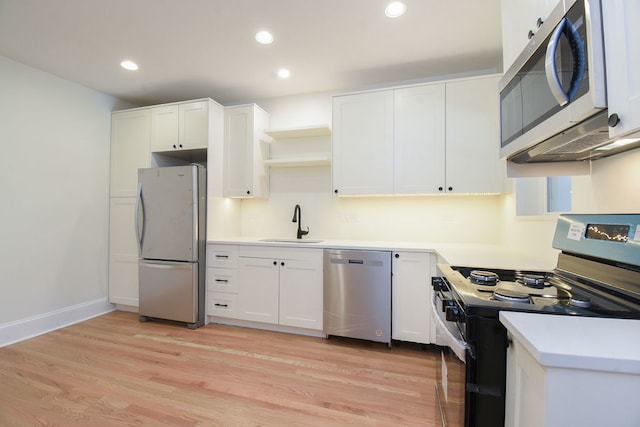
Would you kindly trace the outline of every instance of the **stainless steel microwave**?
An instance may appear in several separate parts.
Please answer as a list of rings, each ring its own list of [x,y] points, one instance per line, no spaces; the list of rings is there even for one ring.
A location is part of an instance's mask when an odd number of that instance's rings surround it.
[[[500,156],[519,163],[584,160],[601,156],[595,149],[608,141],[606,82],[601,0],[562,0],[530,40],[526,48],[500,80],[501,143]]]

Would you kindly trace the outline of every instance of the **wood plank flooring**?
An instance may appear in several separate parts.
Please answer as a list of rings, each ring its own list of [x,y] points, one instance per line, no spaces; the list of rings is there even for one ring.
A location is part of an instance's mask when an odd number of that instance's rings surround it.
[[[387,345],[339,338],[325,339],[211,324],[196,330],[156,322],[140,323],[134,313],[114,312],[0,349],[0,426],[98,426],[121,425],[150,426],[341,426],[345,425],[410,426],[435,426],[435,353],[404,343],[389,349]]]

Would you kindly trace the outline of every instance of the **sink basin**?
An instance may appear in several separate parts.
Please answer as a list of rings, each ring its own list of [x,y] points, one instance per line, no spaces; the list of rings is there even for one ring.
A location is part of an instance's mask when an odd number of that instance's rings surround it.
[[[304,239],[297,239],[275,238],[269,238],[267,239],[261,239],[260,241],[264,242],[279,243],[318,243],[323,241],[324,240]]]

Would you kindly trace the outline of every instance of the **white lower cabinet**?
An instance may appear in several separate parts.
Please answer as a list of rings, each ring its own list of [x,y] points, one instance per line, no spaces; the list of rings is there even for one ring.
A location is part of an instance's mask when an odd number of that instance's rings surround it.
[[[253,246],[208,245],[207,282],[207,315],[211,316],[321,331],[323,311],[322,249],[292,248]]]
[[[576,359],[573,366],[551,366],[546,363],[554,357],[548,357],[541,363],[538,354],[535,358],[520,341],[510,334],[510,342],[507,352],[507,371],[505,413],[505,427],[563,427],[567,426],[598,427],[602,426],[633,427],[640,425],[640,413],[633,401],[640,387],[640,375],[635,371],[626,370],[628,365],[621,363],[614,370],[607,366],[607,360],[615,357],[615,348],[606,348],[601,352],[603,357],[602,370],[594,367],[593,360],[597,360],[592,351],[589,357],[582,357],[590,362],[584,362],[579,354],[571,354]],[[585,325],[577,331],[595,335],[587,338],[570,334],[563,339],[575,343],[573,349],[584,348],[587,353],[591,347],[589,341],[602,342],[602,338],[598,336],[597,328],[591,328]],[[555,348],[550,340],[546,338],[547,346],[545,350],[553,352]],[[546,326],[548,332],[562,334],[556,329]],[[613,327],[611,334],[617,333]]]
[[[431,301],[432,295],[431,278],[433,274],[432,269],[435,264],[431,258],[433,254],[422,252],[394,252],[392,258],[392,339],[426,344],[431,343]]]
[[[318,330],[323,330],[323,275],[322,250],[313,250],[305,255],[305,259],[291,260],[284,261],[280,268],[279,320],[281,325]]]
[[[239,257],[239,318],[245,320],[267,323],[278,324],[279,320],[278,315],[278,308],[279,278],[280,272],[279,261],[272,258],[249,258]]]

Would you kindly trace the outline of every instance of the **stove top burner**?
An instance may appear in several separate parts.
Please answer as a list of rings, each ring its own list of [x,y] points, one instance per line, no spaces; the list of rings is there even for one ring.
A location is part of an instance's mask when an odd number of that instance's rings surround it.
[[[472,283],[477,284],[483,285],[490,286],[496,285],[499,279],[498,274],[489,271],[479,270],[472,270],[470,274],[469,278]]]
[[[494,299],[499,301],[508,302],[512,302],[531,303],[531,299],[529,294],[519,292],[506,289],[497,289],[493,294]]]
[[[584,296],[572,295],[569,299],[569,305],[576,307],[583,308],[588,308],[592,305],[591,302],[591,298]]]
[[[546,280],[546,276],[542,275],[528,274],[524,274],[521,279],[516,280],[516,282],[520,283],[527,287],[538,289],[543,289],[548,283]]]

